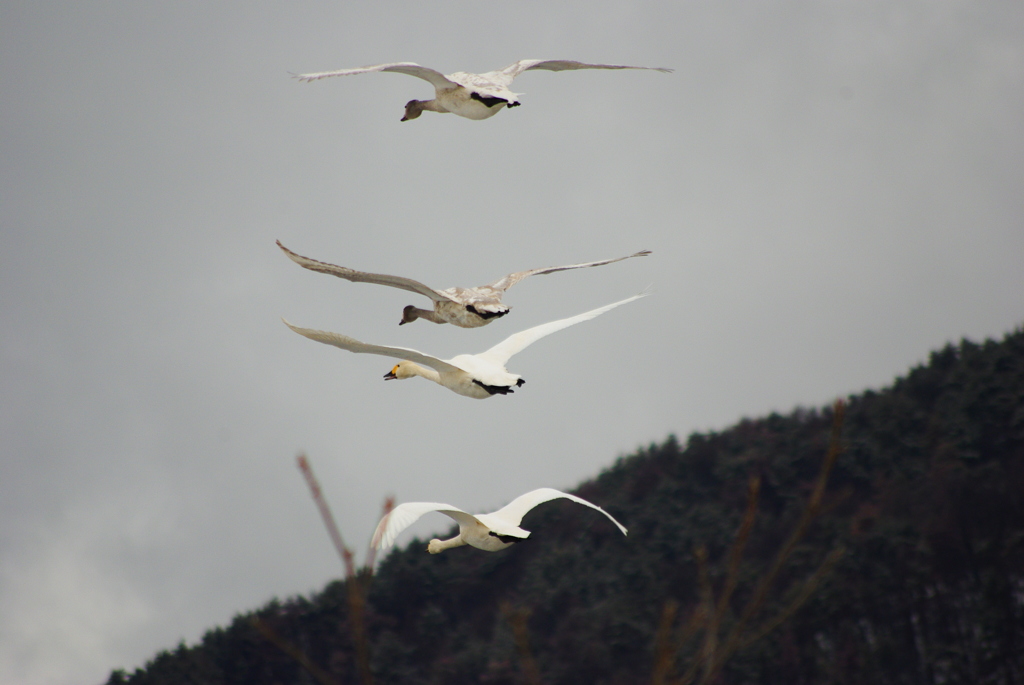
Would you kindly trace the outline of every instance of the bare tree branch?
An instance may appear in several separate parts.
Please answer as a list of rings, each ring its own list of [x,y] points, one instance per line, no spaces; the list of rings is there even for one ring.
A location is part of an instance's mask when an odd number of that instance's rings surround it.
[[[328,505],[324,498],[319,484],[305,455],[301,453],[297,458],[298,467],[305,478],[313,499],[319,510],[323,521],[333,544],[344,564],[346,578],[352,579],[356,574],[353,555],[351,551],[345,544]]]

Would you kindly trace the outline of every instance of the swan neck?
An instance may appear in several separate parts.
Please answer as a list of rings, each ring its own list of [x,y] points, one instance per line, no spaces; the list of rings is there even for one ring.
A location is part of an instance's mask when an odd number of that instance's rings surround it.
[[[405,115],[400,120],[407,121],[420,117],[423,111],[432,111],[440,113],[445,113],[448,111],[442,107],[434,100],[420,101],[422,100],[411,100],[406,105]]]
[[[447,113],[448,110],[444,109],[437,101],[435,98],[430,100],[422,101],[418,101],[417,109],[441,113]]]
[[[409,323],[421,318],[430,322],[440,324],[446,323],[444,319],[440,318],[434,311],[423,309],[410,305],[404,308],[403,315],[402,324]]]
[[[467,544],[462,538],[461,533],[451,539],[445,540],[433,539],[429,541],[427,551],[432,554],[437,554],[452,548],[462,546]]]
[[[440,373],[434,369],[410,362],[406,362],[411,373],[415,374],[439,384],[442,384],[441,381]]]

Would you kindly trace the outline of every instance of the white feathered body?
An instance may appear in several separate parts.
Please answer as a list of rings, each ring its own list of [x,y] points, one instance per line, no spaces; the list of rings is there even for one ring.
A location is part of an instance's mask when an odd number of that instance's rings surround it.
[[[482,355],[464,354],[451,358],[448,362],[466,372],[481,383],[491,386],[516,387],[522,376],[510,372],[502,365],[493,363]]]
[[[473,93],[486,97],[497,97],[505,100],[506,96],[494,94],[490,91],[499,91],[495,88],[482,89],[473,85],[470,79],[457,80],[457,77],[471,77],[476,75],[459,72],[448,76],[449,79],[458,82],[459,86],[454,88],[436,89],[434,103],[450,113],[473,120],[483,120],[492,117],[505,107],[506,103],[502,102],[489,106],[480,100],[472,97]],[[505,91],[515,101],[515,94]]]
[[[474,376],[470,369],[464,369],[457,363],[458,357],[447,361],[453,366],[460,367],[453,371],[445,371],[438,373],[439,378],[438,383],[458,394],[475,399],[487,399],[493,395],[483,387],[474,381]],[[428,373],[420,373],[422,377],[432,379]],[[463,357],[471,357],[471,355],[459,355]],[[472,367],[472,363],[465,366]],[[409,362],[401,362],[406,365]],[[486,385],[494,385],[492,382]]]
[[[481,327],[487,324],[492,320],[507,314],[510,308],[500,302],[501,292],[496,296],[491,293],[495,289],[486,287],[470,288],[455,287],[438,291],[452,300],[437,300],[434,304],[434,312],[444,320],[457,326],[465,328],[472,328]]]
[[[529,538],[530,532],[496,519],[493,515],[481,514],[474,517],[475,521],[470,524],[460,523],[460,534],[462,541],[471,546],[486,551],[499,551],[511,546],[515,542],[503,542],[499,537],[491,534],[492,530],[496,535],[509,536],[519,539]]]

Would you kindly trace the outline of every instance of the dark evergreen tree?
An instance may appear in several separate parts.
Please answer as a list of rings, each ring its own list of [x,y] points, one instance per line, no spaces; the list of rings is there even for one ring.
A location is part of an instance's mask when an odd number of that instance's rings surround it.
[[[832,551],[843,546],[847,553],[815,586],[804,604],[776,629],[731,656],[718,683],[1024,683],[1024,330],[1000,341],[947,346],[885,390],[848,398],[843,438],[845,449],[833,468],[823,510],[789,556],[753,624],[783,612]],[[653,681],[658,629],[668,606],[678,608],[677,627],[701,605],[701,569],[694,550],[706,550],[705,584],[719,596],[730,576],[728,557],[747,510],[749,479],[758,477],[757,512],[722,620],[724,632],[739,619],[758,583],[803,513],[828,447],[832,408],[745,420],[727,431],[691,435],[683,446],[673,436],[620,461],[575,493],[603,506],[630,529],[626,539],[581,508],[553,501],[528,514],[522,526],[539,531],[529,542],[492,555],[465,548],[431,557],[420,540],[384,558],[369,588],[366,618],[374,677],[378,683],[525,683],[523,634],[528,635],[529,657],[545,683],[639,684]],[[141,670],[112,672],[108,684],[155,685],[242,683],[250,685],[316,682],[311,675],[252,625],[254,614],[339,683],[361,682],[353,656],[347,581],[332,583],[314,597],[276,602],[208,633],[198,645],[159,654]],[[662,681],[674,682],[700,654],[698,640],[673,652],[674,665]]]

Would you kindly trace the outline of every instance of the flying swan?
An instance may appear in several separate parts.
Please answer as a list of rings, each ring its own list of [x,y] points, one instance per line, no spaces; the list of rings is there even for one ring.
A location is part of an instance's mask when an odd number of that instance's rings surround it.
[[[373,536],[372,545],[375,549],[385,549],[392,545],[397,536],[426,513],[435,511],[445,514],[457,522],[460,529],[459,534],[448,540],[431,539],[426,550],[433,555],[452,548],[467,545],[486,551],[498,551],[529,537],[531,532],[518,527],[525,514],[540,504],[554,499],[565,498],[601,512],[616,525],[625,536],[628,530],[602,508],[576,496],[548,488],[541,488],[521,495],[504,507],[490,514],[471,515],[458,508],[447,504],[424,502],[412,502],[399,505],[381,520]]]
[[[455,287],[438,291],[412,279],[395,276],[362,272],[304,257],[289,250],[278,239],[277,244],[288,257],[306,269],[335,276],[354,282],[363,282],[390,286],[421,294],[431,299],[435,305],[432,311],[410,305],[405,307],[399,325],[407,324],[420,318],[439,324],[450,323],[463,328],[474,328],[483,326],[508,313],[510,308],[502,303],[502,296],[506,290],[527,277],[569,270],[603,265],[650,254],[649,249],[623,257],[571,265],[540,268],[509,274],[491,284],[472,288]]]
[[[403,379],[420,376],[439,384],[461,395],[477,399],[486,399],[496,394],[508,394],[526,382],[521,376],[508,372],[505,367],[508,359],[534,342],[550,334],[581,322],[592,319],[614,308],[646,296],[647,292],[571,317],[547,323],[516,333],[483,353],[459,355],[449,360],[443,360],[408,348],[383,346],[364,343],[341,334],[297,327],[282,319],[289,328],[307,338],[353,352],[375,354],[403,359],[384,376],[384,380]]]
[[[563,60],[521,60],[502,69],[481,74],[457,72],[446,76],[437,71],[411,62],[388,63],[343,70],[292,75],[302,81],[308,82],[334,76],[343,76],[375,72],[395,72],[417,77],[427,81],[435,87],[435,100],[411,100],[406,105],[406,111],[401,121],[416,119],[425,110],[441,113],[453,113],[466,118],[476,120],[486,119],[497,113],[503,106],[514,107],[519,105],[518,95],[508,90],[512,82],[523,71],[538,69],[553,71],[588,69],[650,69],[670,74],[672,69],[660,68],[594,64]]]

